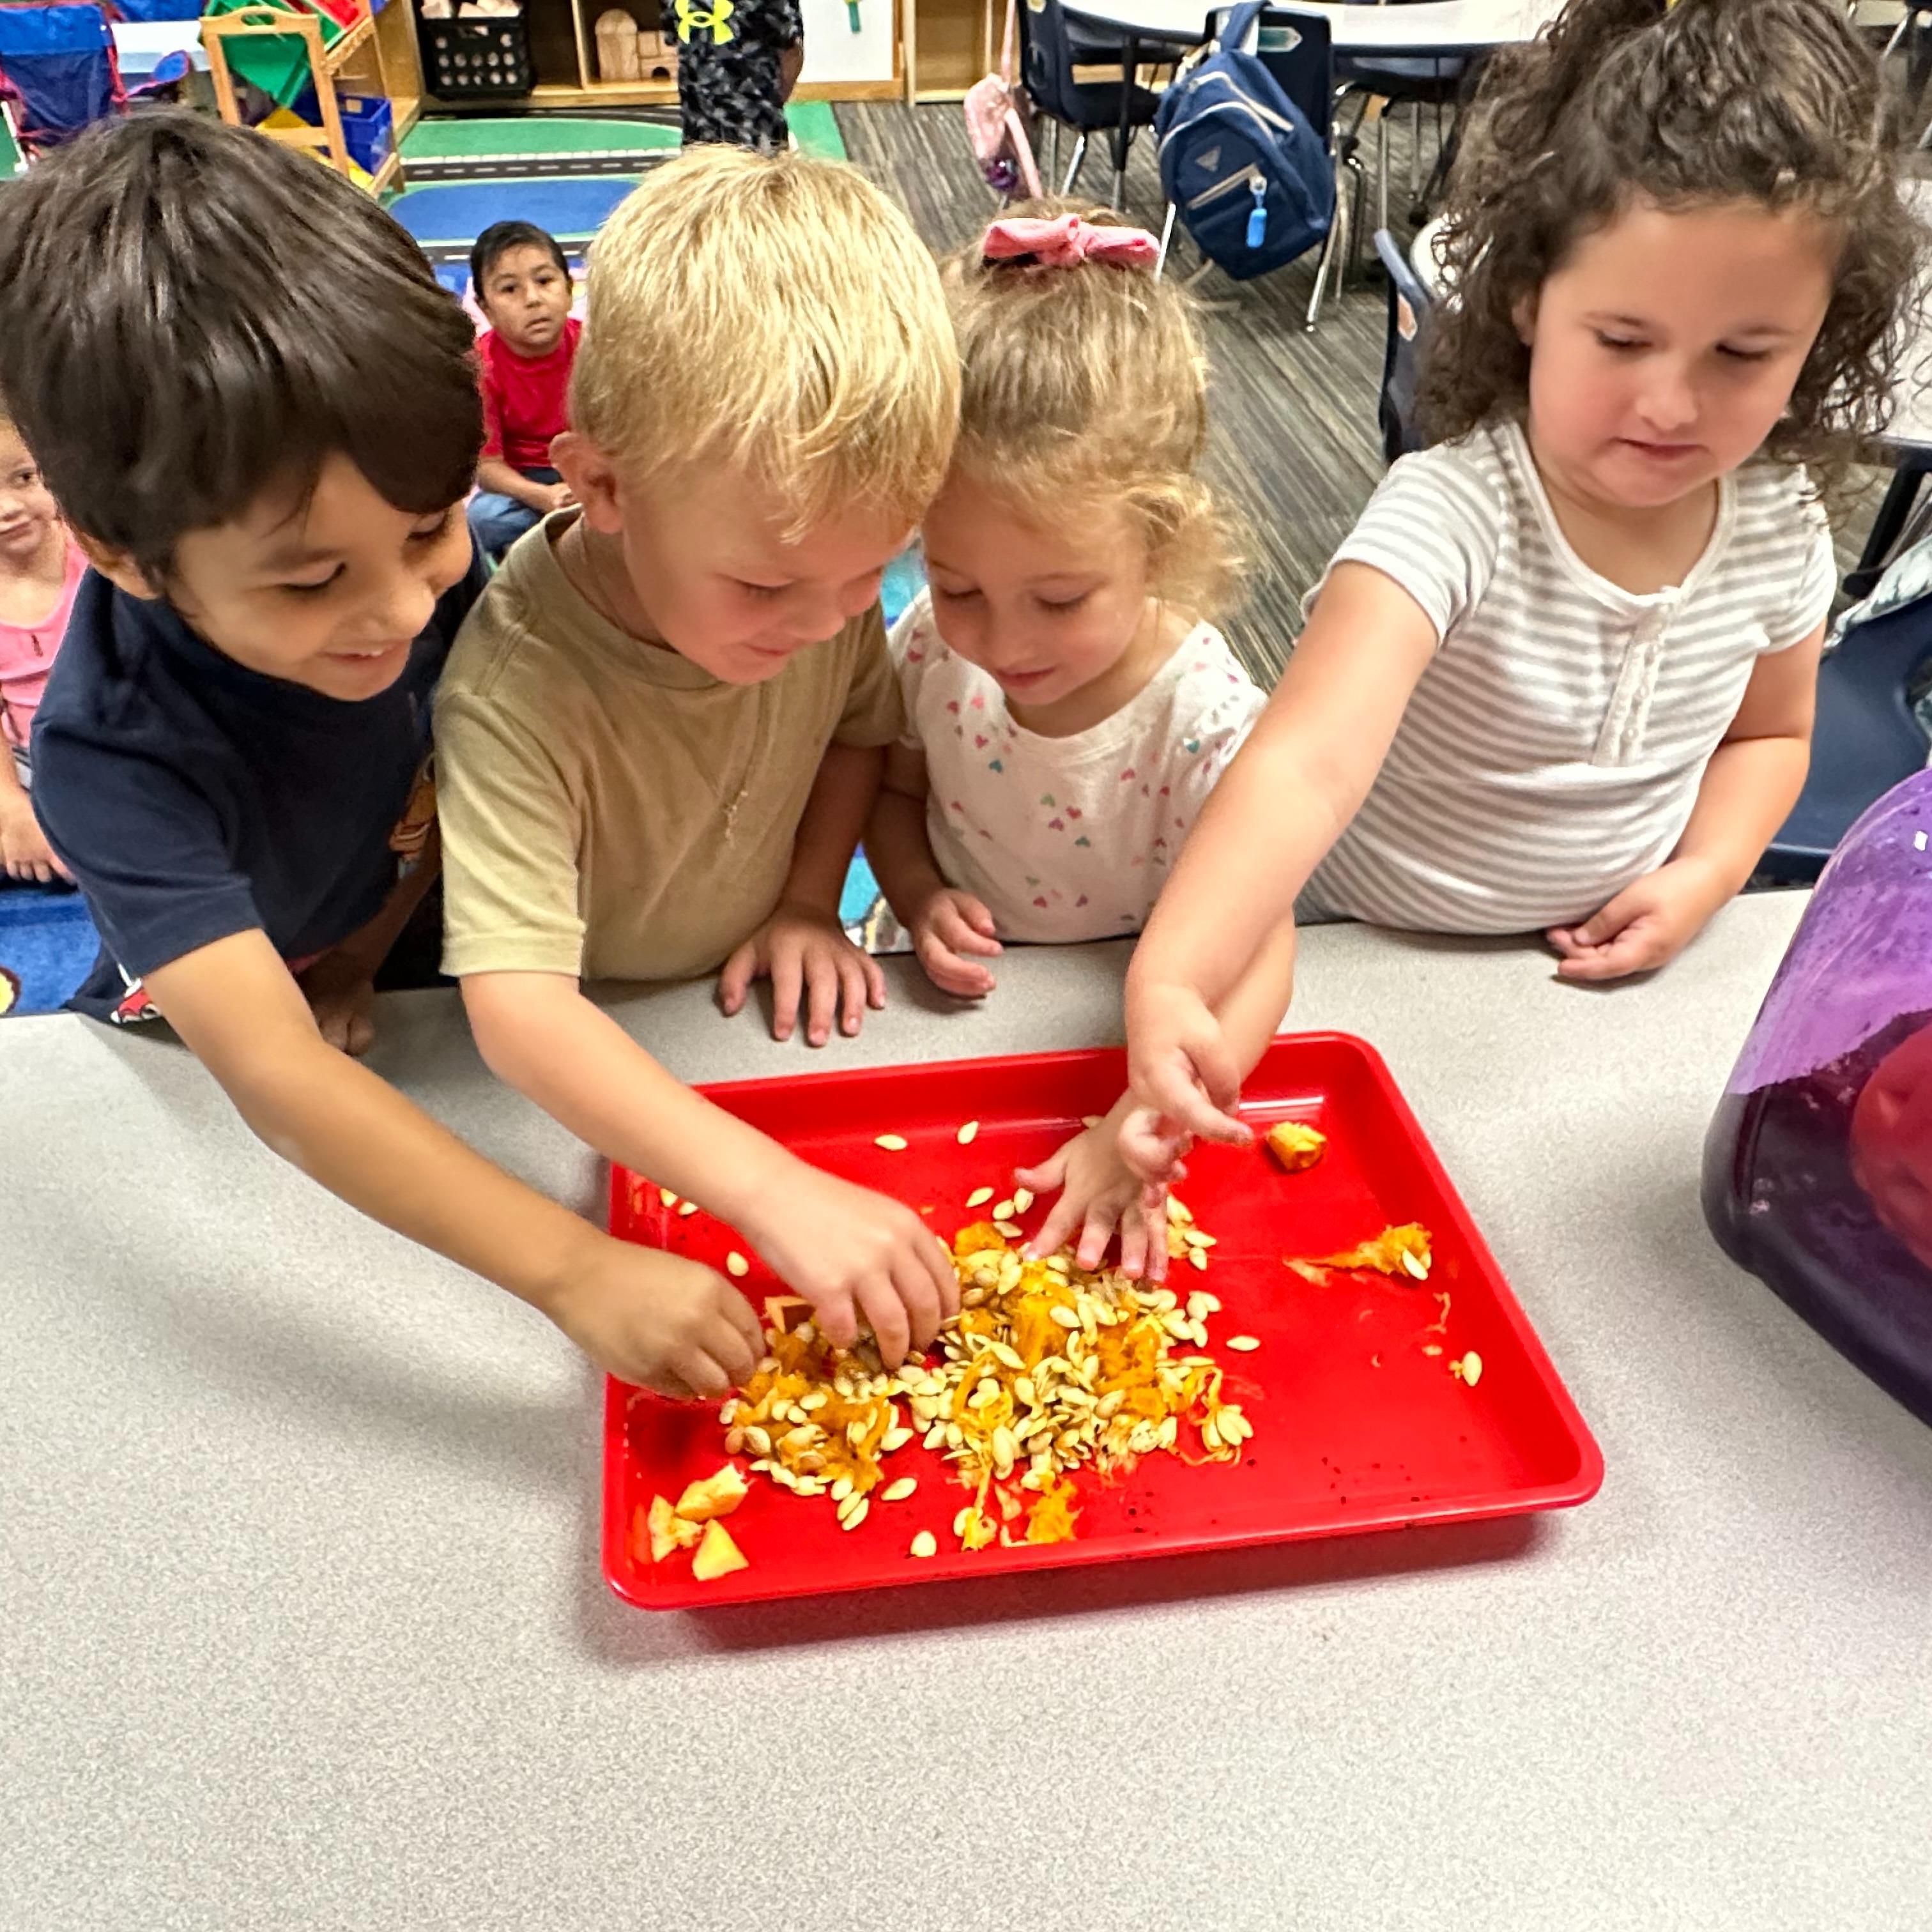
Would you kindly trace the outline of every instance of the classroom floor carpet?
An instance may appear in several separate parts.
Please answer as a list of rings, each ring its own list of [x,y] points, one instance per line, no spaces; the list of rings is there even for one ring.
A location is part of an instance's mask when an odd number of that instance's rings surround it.
[[[681,142],[675,109],[643,109],[620,118],[535,115],[428,118],[405,136],[403,149],[406,188],[389,202],[390,211],[419,242],[446,286],[464,292],[468,252],[477,235],[496,220],[528,220],[557,236],[574,268],[580,268],[584,250],[604,220],[650,167],[675,154]],[[788,110],[791,130],[802,150],[832,158],[844,158],[845,148],[830,105],[814,101]]]

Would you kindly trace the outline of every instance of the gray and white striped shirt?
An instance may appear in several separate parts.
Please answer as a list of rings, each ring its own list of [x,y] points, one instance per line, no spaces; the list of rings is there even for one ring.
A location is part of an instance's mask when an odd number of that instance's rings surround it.
[[[1334,560],[1370,564],[1409,592],[1436,627],[1440,644],[1408,704],[1388,755],[1361,810],[1312,877],[1306,896],[1330,912],[1398,928],[1472,934],[1519,932],[1581,920],[1669,857],[1687,824],[1706,765],[1732,721],[1758,657],[1798,644],[1824,620],[1833,594],[1834,568],[1828,530],[1797,473],[1766,463],[1751,464],[1720,482],[1718,518],[1706,550],[1679,586],[1643,596],[1624,590],[1587,568],[1562,533],[1519,425],[1509,422],[1398,461]]]

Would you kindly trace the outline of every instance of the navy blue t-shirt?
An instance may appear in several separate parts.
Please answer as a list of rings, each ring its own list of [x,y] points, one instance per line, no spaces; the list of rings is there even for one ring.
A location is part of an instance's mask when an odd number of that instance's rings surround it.
[[[335,946],[377,914],[428,830],[434,796],[423,786],[431,744],[430,700],[458,629],[486,579],[481,561],[440,600],[400,679],[375,698],[347,702],[244,668],[211,648],[166,604],[134,598],[92,572],[84,579],[33,728],[32,800],[50,844],[81,888],[104,941],[100,959],[70,1005],[98,1018],[140,1018],[148,1009],[139,983],[145,974],[226,936],[260,928],[284,958],[299,962]]]

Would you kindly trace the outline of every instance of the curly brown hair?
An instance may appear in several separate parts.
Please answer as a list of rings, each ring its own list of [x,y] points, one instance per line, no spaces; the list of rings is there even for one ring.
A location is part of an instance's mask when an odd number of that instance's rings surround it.
[[[1196,619],[1210,620],[1226,610],[1237,572],[1233,527],[1197,472],[1208,440],[1208,364],[1192,297],[1178,284],[1142,268],[1090,260],[1072,268],[1035,266],[1029,260],[987,262],[977,242],[946,259],[941,268],[962,362],[960,423],[954,465],[1010,500],[1029,518],[1063,524],[1100,502],[1124,505],[1144,533],[1156,592]],[[1010,216],[1049,218],[1070,212],[1094,225],[1124,225],[1130,218],[1087,201],[1039,199],[1004,211]]]
[[[1828,495],[1887,418],[1924,230],[1901,201],[1878,66],[1833,0],[1574,0],[1544,38],[1496,56],[1470,112],[1436,255],[1457,296],[1436,310],[1418,389],[1418,410],[1431,435],[1450,440],[1526,407],[1530,357],[1515,318],[1579,240],[1640,198],[1669,211],[1734,200],[1810,211],[1843,238],[1831,303],[1787,405],[1760,454],[1777,463],[1808,465]]]

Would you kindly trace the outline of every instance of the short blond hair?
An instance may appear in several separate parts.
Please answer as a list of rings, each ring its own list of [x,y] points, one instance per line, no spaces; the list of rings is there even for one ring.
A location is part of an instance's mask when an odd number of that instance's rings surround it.
[[[644,478],[698,460],[738,464],[776,495],[798,532],[854,507],[919,518],[944,478],[958,422],[958,363],[934,261],[902,212],[853,166],[790,152],[770,158],[706,144],[662,165],[619,206],[593,246],[587,274],[587,324],[572,376],[572,422],[628,475]]]
[[[1208,439],[1208,363],[1190,296],[1147,268],[1091,259],[1069,268],[985,258],[978,242],[947,260],[944,277],[964,369],[956,466],[1039,523],[1063,523],[1095,505],[1119,504],[1142,529],[1157,593],[1197,617],[1211,617],[1226,605],[1236,572],[1235,547],[1230,524],[1197,472]],[[1123,225],[1127,218],[1089,202],[1045,199],[1012,208],[1010,215],[1048,218],[1071,212],[1096,225]]]

